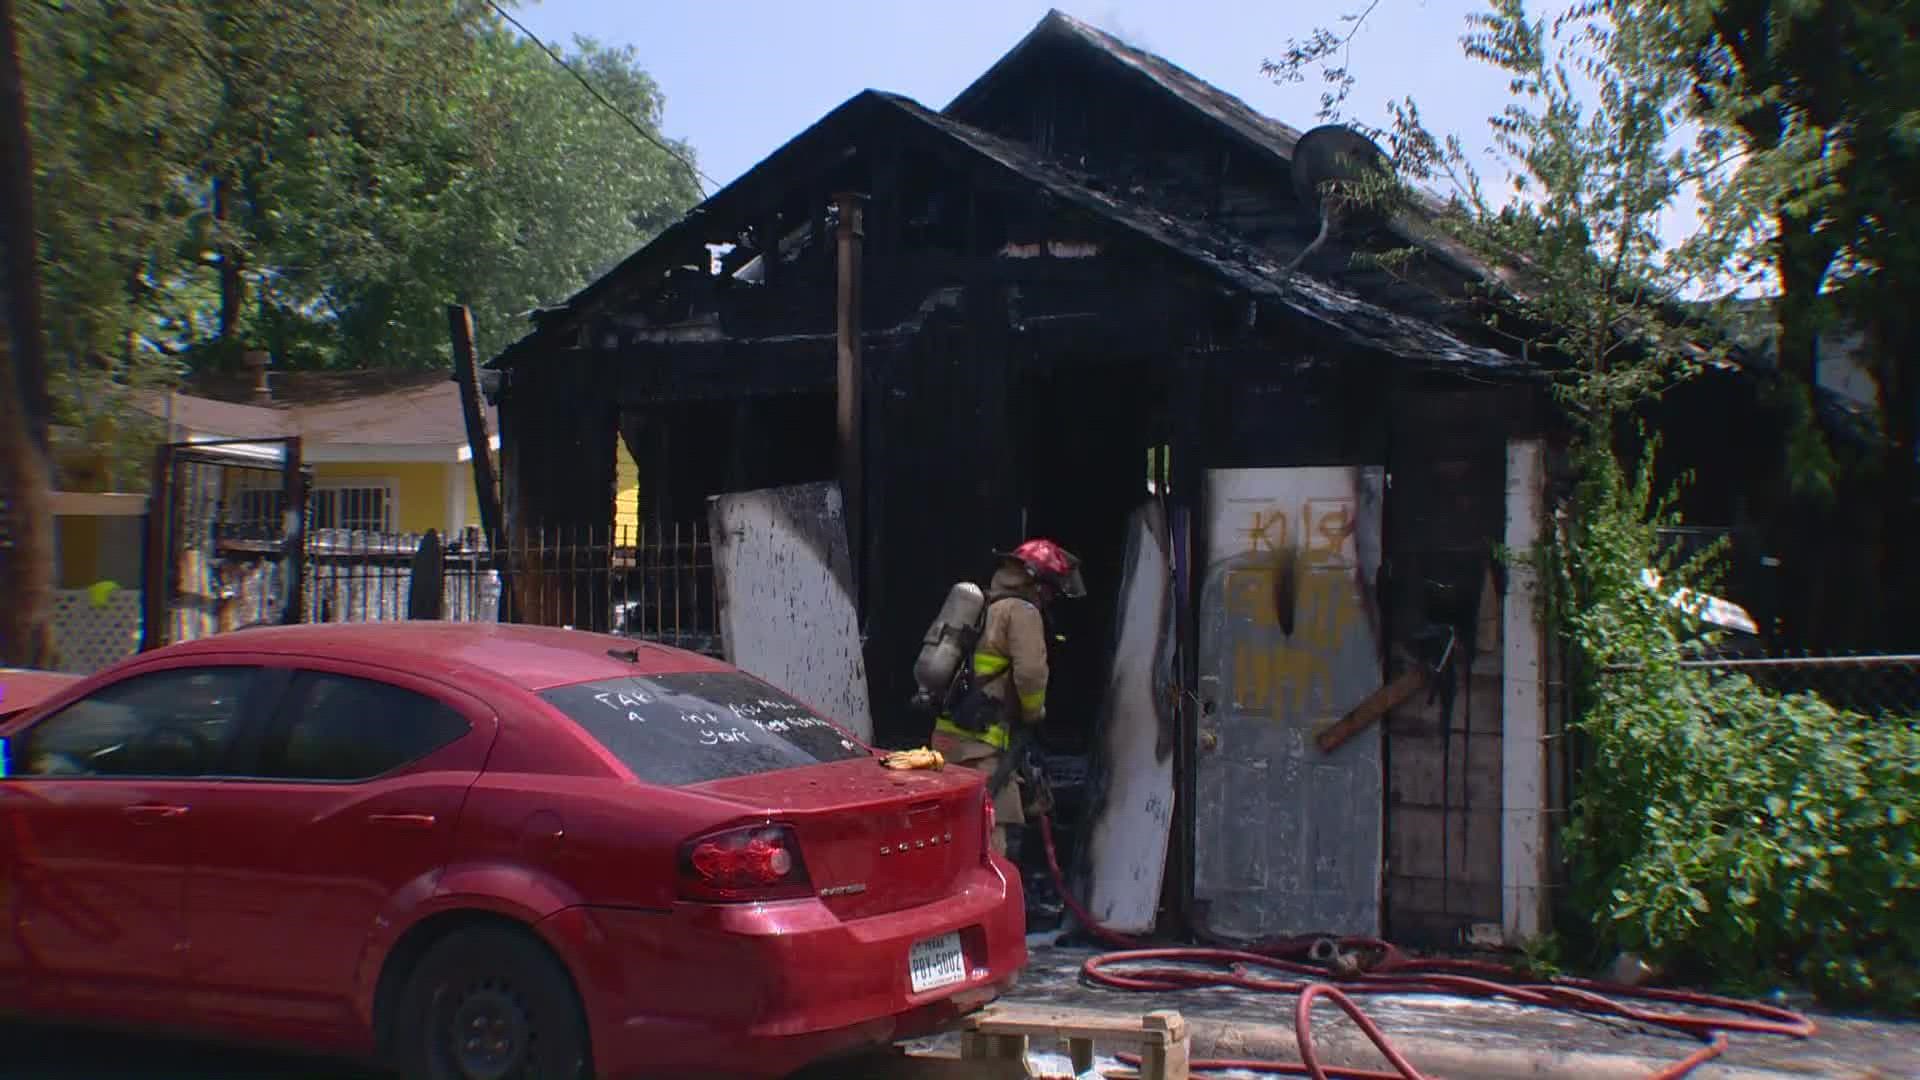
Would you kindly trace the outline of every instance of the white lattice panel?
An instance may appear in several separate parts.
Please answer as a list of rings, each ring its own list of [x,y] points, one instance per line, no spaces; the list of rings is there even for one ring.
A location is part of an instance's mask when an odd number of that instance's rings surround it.
[[[97,603],[92,590],[56,590],[54,597],[52,633],[55,670],[75,674],[90,674],[133,654],[139,648],[142,617],[141,591],[120,588],[107,593]]]

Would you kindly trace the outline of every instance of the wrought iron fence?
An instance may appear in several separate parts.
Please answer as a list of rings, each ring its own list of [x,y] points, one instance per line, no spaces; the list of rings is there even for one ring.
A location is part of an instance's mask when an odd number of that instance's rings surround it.
[[[417,594],[415,578],[426,534],[394,534],[338,529],[316,529],[309,534],[306,551],[308,599],[304,611],[307,622],[347,622],[398,620],[413,617]],[[465,621],[492,621],[498,618],[500,579],[489,551],[476,533],[454,540],[440,548],[438,604],[432,612],[422,611],[419,616]]]
[[[615,529],[614,565],[618,572],[611,581],[610,603],[611,623],[615,632],[718,656],[723,654],[719,594],[711,533],[705,524],[696,522],[655,528]]]
[[[617,526],[593,529],[514,530],[499,544],[488,543],[478,530],[429,543],[425,534],[386,534],[327,529],[312,530],[307,539],[308,622],[335,622],[429,618],[530,623],[606,631],[718,656],[723,654],[712,540],[704,523],[683,523],[654,527]]]

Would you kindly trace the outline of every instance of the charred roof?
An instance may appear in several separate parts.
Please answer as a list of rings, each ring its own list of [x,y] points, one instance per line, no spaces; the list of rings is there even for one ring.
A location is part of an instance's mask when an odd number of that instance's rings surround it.
[[[1028,185],[1213,278],[1223,288],[1315,322],[1361,347],[1424,363],[1519,373],[1530,366],[1507,354],[1468,341],[1436,324],[1391,311],[1331,282],[1304,273],[1290,272],[1274,254],[1214,223],[1181,217],[1156,207],[1145,195],[1122,191],[1096,175],[1070,169],[1021,144],[983,131],[899,95],[867,90],[852,98],[699,206],[656,239],[559,306],[539,313],[536,330],[491,361],[492,366],[511,367],[526,356],[533,341],[640,289],[686,261],[686,252],[703,243],[722,241],[750,222],[772,192],[807,179],[806,171],[903,140],[971,166],[988,166],[983,174],[1003,185]]]

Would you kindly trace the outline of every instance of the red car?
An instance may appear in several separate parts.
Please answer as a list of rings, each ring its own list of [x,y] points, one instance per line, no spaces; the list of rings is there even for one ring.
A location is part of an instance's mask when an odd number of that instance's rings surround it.
[[[53,695],[80,681],[80,676],[37,669],[0,667],[0,726],[16,718]]]
[[[251,629],[146,653],[68,688],[2,726],[5,896],[12,933],[0,937],[0,1009],[33,1016],[184,1031],[380,1061],[416,1078],[779,1076],[824,1057],[937,1030],[1000,994],[1027,960],[1018,873],[988,850],[992,813],[977,771],[890,771],[870,748],[771,686],[710,659],[626,639],[564,630],[482,624],[395,623]]]

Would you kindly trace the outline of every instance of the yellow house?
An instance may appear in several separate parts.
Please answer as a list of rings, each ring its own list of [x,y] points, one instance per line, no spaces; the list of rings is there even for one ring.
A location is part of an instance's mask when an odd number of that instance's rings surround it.
[[[457,387],[444,371],[392,375],[380,372],[304,373],[276,374],[269,389],[264,378],[247,391],[212,396],[217,390],[155,396],[148,409],[165,421],[173,443],[300,437],[302,460],[313,470],[308,502],[311,528],[414,534],[434,529],[449,537],[481,526],[472,461]],[[616,526],[629,535],[638,523],[638,469],[624,445],[617,448]],[[489,407],[493,449],[499,446],[497,412]]]

